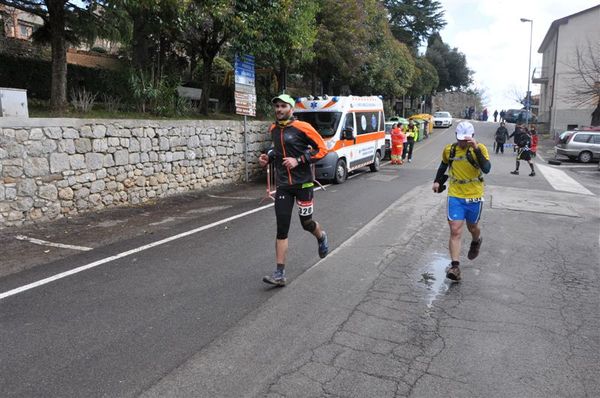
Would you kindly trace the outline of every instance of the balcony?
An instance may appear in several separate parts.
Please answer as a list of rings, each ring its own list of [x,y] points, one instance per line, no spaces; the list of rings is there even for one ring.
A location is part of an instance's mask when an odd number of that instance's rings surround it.
[[[535,84],[547,84],[549,80],[548,76],[548,72],[547,68],[534,68],[534,70],[532,74],[532,83]]]

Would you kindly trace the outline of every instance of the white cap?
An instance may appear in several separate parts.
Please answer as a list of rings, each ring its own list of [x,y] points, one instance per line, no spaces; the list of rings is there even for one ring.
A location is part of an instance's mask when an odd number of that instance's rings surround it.
[[[470,122],[464,121],[458,124],[456,128],[456,134],[457,140],[464,140],[468,138],[472,138],[474,135],[474,128],[473,126]]]

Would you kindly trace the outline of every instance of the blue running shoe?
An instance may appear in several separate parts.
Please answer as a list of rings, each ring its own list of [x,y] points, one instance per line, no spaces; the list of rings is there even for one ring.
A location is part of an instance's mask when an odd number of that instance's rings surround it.
[[[268,275],[263,277],[263,282],[273,285],[277,286],[282,287],[286,285],[286,279],[283,272],[279,271],[275,270],[272,275]]]
[[[327,235],[325,231],[322,231],[322,235],[321,239],[318,239],[318,253],[320,258],[325,258],[327,255],[329,250],[328,241]]]

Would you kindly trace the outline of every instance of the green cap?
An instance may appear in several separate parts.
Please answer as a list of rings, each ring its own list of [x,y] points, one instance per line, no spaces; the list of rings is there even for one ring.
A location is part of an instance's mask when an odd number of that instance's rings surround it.
[[[295,105],[295,101],[290,95],[286,94],[282,94],[280,95],[275,97],[270,101],[273,103],[274,103],[278,100],[288,104],[293,108]]]

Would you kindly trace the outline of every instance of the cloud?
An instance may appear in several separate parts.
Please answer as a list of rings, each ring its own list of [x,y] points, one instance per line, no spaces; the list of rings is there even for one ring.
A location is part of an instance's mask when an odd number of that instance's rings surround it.
[[[531,70],[542,65],[542,56],[536,52],[553,21],[597,5],[596,0],[526,0],[447,0],[442,2],[444,8],[447,25],[441,32],[442,39],[452,47],[456,47],[466,55],[468,66],[475,72],[474,81],[476,86],[485,89],[489,98],[489,109],[506,109],[520,106],[512,98],[511,92],[516,91],[526,93],[528,75],[530,24],[521,22],[520,18],[533,19],[532,55]],[[534,94],[539,92],[539,86],[531,84],[531,90]]]

